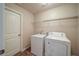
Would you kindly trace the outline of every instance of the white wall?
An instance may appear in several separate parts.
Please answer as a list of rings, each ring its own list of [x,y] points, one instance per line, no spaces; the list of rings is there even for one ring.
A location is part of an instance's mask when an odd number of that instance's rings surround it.
[[[3,19],[4,15],[4,4],[1,4],[0,2],[0,50],[4,49],[4,31],[3,33],[4,27],[3,26],[5,25],[3,24],[4,18]]]
[[[21,32],[21,38],[23,41],[23,49],[28,48],[30,45],[30,38],[33,32],[33,21],[34,23],[33,18],[34,18],[33,14],[26,10],[20,7],[15,4],[6,4],[6,6],[20,13],[21,13],[21,21],[23,25],[24,26],[20,26],[22,27],[21,30],[22,34]]]
[[[73,19],[66,19],[53,21],[45,22],[41,22],[39,21],[51,20],[63,18],[65,18],[77,16],[77,5],[75,4],[68,4],[66,5],[65,5],[58,7],[50,9],[46,11],[35,14],[35,23],[36,21],[35,26],[35,33],[38,33],[42,31],[46,32],[50,31],[54,31],[65,32],[66,33],[68,38],[70,39],[72,46],[72,54],[76,54],[76,47],[77,43],[76,45],[77,37],[77,18]]]

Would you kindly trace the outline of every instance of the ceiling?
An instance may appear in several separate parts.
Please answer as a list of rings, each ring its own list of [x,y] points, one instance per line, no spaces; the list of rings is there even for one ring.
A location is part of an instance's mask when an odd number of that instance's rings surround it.
[[[57,7],[63,5],[62,3],[20,3],[16,4],[23,8],[35,14],[36,13],[47,10],[48,9]]]

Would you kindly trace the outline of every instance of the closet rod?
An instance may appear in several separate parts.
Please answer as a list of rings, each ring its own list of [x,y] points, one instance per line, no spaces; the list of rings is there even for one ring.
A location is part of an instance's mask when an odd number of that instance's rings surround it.
[[[37,21],[34,23],[46,22],[54,21],[61,20],[73,19],[79,18],[77,17],[79,16],[75,16],[73,17],[69,17],[65,18],[55,19],[47,20],[41,21]]]

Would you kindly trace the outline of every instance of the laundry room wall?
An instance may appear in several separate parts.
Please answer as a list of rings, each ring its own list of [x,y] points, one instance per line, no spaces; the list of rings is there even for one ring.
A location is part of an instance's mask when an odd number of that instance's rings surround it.
[[[78,33],[77,31],[78,36],[77,45],[77,55],[79,55],[79,54],[79,3],[77,8],[78,8],[77,10],[78,14],[78,21],[77,22],[78,26],[77,24],[78,28],[77,26],[78,30]]]
[[[19,12],[21,14],[21,24],[23,24],[23,26],[21,26],[21,42],[22,42],[23,46],[22,48],[23,48],[23,50],[27,48],[30,47],[30,38],[33,32],[33,29],[35,29],[33,28],[33,22],[35,21],[33,19],[34,19],[34,17],[32,13],[29,12],[28,10],[26,10],[15,4],[6,4],[6,7],[10,8],[11,9],[15,10],[16,12]],[[22,27],[24,27],[22,28]],[[23,41],[23,42],[22,42]]]
[[[0,4],[0,55],[2,55],[1,50],[5,49],[4,48],[4,9],[5,5],[1,3]]]
[[[35,24],[34,22],[35,27],[33,28],[35,28],[34,32],[37,33],[42,32],[46,32],[53,31],[62,32],[66,33],[67,36],[71,42],[72,50],[72,54],[76,54],[77,47],[76,49],[76,47],[77,43],[76,45],[77,37],[77,4],[65,4],[67,5],[63,5],[58,7],[43,11],[44,12],[40,12],[36,14],[35,15]]]

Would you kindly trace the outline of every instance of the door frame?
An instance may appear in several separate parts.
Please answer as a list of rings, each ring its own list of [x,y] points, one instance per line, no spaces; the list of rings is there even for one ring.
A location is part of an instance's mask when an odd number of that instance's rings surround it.
[[[20,35],[21,33],[20,40],[20,51],[23,51],[23,18],[22,13],[17,11],[12,8],[5,6],[5,12],[7,10],[15,13],[19,15],[20,15]],[[5,22],[4,21],[4,23],[5,23]],[[5,35],[5,34],[4,33],[4,35]]]

